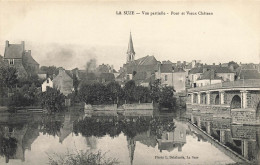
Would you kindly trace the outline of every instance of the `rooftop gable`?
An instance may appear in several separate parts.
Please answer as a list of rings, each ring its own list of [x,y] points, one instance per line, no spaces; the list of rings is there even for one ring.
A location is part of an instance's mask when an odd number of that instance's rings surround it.
[[[24,45],[22,44],[9,44],[7,45],[6,45],[5,49],[4,58],[9,59],[18,59],[16,58],[20,59],[18,58],[22,59],[24,51]]]

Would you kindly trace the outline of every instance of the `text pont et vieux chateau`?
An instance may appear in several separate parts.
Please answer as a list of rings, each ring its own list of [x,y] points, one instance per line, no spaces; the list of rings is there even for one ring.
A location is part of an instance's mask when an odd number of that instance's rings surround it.
[[[116,15],[146,15],[150,16],[169,15],[177,15],[175,16],[181,15],[179,16],[184,15],[194,16],[197,15],[213,15],[213,12],[197,11],[198,12],[190,11],[177,12],[173,11],[167,12],[163,11],[155,12],[143,11],[139,12],[133,11],[116,11]]]

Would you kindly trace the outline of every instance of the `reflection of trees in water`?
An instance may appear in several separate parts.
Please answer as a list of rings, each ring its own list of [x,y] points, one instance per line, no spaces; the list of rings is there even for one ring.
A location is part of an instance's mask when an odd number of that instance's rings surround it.
[[[46,134],[54,136],[58,135],[59,132],[62,127],[64,121],[58,120],[54,117],[56,116],[46,116],[44,117],[43,117],[41,125],[41,132],[43,132],[43,134]]]
[[[75,122],[73,128],[75,134],[81,133],[84,136],[88,136],[86,137],[93,136],[101,137],[107,135],[111,137],[116,137],[122,132],[128,137],[132,138],[141,133],[150,130],[152,135],[153,134],[158,136],[157,137],[161,136],[163,131],[165,131],[169,132],[173,131],[175,127],[172,119],[167,120],[157,117],[153,118],[149,117],[131,117],[120,119],[119,119],[115,117],[111,118],[107,117],[105,118],[99,117],[93,118],[86,118],[83,120]]]
[[[8,163],[10,157],[14,156],[16,152],[17,146],[17,140],[15,138],[9,137],[5,137],[1,135],[3,135],[1,132],[0,139],[0,154],[1,156],[5,156],[6,158],[6,163]]]

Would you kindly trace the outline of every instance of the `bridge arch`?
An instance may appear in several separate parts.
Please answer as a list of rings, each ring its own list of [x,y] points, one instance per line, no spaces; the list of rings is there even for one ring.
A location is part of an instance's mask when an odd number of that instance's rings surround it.
[[[215,98],[215,105],[219,105],[220,103],[219,94],[217,94]]]
[[[231,105],[231,109],[236,109],[241,108],[241,97],[237,95],[236,95],[232,98],[231,102],[230,107]]]

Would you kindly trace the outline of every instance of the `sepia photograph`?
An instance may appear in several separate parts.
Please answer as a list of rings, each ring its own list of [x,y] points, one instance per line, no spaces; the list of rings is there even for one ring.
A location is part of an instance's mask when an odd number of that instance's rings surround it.
[[[70,0],[66,1],[28,0],[15,1],[3,0],[0,4],[0,164],[11,165],[260,165],[260,0],[241,1],[235,0],[220,1],[214,0],[187,0],[151,1],[147,0],[125,1],[97,1]]]

